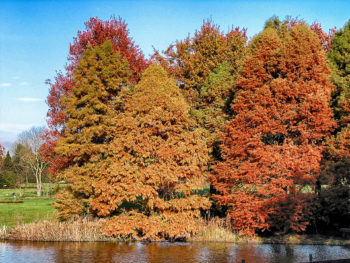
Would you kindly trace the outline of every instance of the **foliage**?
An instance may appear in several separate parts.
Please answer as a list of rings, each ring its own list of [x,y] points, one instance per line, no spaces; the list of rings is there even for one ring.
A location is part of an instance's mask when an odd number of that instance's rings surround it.
[[[329,53],[328,52],[328,57],[332,71],[332,81],[335,85],[336,89],[333,95],[334,99],[333,103],[333,107],[335,112],[335,116],[339,123],[340,129],[346,127],[349,122],[350,105],[349,101],[350,95],[350,71],[349,64],[350,54],[349,50],[350,36],[350,20],[344,27],[336,33],[333,39],[333,45]]]
[[[74,82],[74,72],[85,50],[90,46],[94,47],[103,44],[107,39],[111,41],[114,53],[118,53],[122,58],[127,60],[129,64],[131,73],[128,79],[133,83],[137,82],[143,70],[147,67],[148,63],[141,51],[134,43],[130,37],[128,32],[126,23],[121,19],[112,19],[105,21],[95,18],[91,18],[85,25],[86,27],[85,31],[79,31],[70,47],[69,55],[68,59],[69,63],[66,67],[66,73],[58,73],[54,81],[48,81],[50,88],[47,102],[49,109],[47,114],[49,130],[46,133],[46,142],[42,147],[40,152],[43,159],[50,164],[49,168],[49,172],[56,175],[59,170],[70,165],[71,159],[65,156],[55,154],[57,140],[64,135],[66,114],[64,112],[65,108],[63,102],[63,98],[69,95],[76,84]]]
[[[130,74],[129,67],[126,59],[122,59],[119,53],[113,52],[113,46],[111,41],[106,41],[103,45],[94,47],[89,46],[80,60],[74,73],[73,79],[75,84],[71,93],[62,102],[65,108],[65,113],[68,117],[66,123],[65,135],[59,139],[55,149],[57,154],[70,160],[70,165],[61,171],[58,175],[60,179],[73,183],[71,196],[81,199],[88,199],[93,193],[92,184],[100,172],[105,162],[109,162],[109,144],[113,140],[119,106],[118,97],[121,90],[127,83]],[[57,206],[63,219],[68,217],[66,207],[71,207],[71,200],[67,199],[68,190],[63,194],[57,196]],[[74,207],[72,215],[76,214],[78,210]]]
[[[336,89],[333,93],[333,98],[332,105],[335,117],[338,123],[338,128],[334,134],[327,140],[327,151],[325,154],[322,175],[323,183],[329,186],[320,190],[319,200],[320,205],[316,215],[319,223],[323,229],[334,229],[340,226],[347,227],[347,223],[349,219],[350,208],[349,204],[350,192],[349,184],[350,180],[349,162],[350,154],[350,120],[349,116],[350,110],[350,77],[349,62],[350,54],[349,50],[350,38],[350,21],[344,27],[335,34],[332,41],[332,47],[328,53],[328,57],[332,72],[332,81],[335,85]]]
[[[16,182],[14,167],[9,151],[8,150],[4,159],[3,159],[0,171],[0,186],[3,187],[11,187],[15,186]]]
[[[166,72],[158,65],[152,64],[143,74],[141,80],[135,87],[131,94],[125,95],[125,105],[122,113],[116,120],[116,128],[113,141],[110,145],[111,154],[100,168],[97,179],[93,182],[95,198],[91,201],[92,207],[99,216],[110,216],[117,215],[109,220],[104,229],[106,234],[124,238],[147,239],[174,239],[186,237],[197,231],[196,221],[200,216],[200,210],[209,208],[208,198],[199,196],[196,192],[202,185],[204,168],[208,159],[208,154],[201,130],[195,128],[195,123],[188,113],[190,109],[175,81],[167,76]]]
[[[198,98],[200,89],[205,85],[206,80],[209,75],[218,65],[226,62],[229,66],[231,75],[237,73],[242,63],[245,53],[245,45],[247,38],[245,29],[241,30],[237,27],[232,29],[226,34],[222,33],[217,25],[214,25],[210,20],[206,20],[203,24],[200,30],[195,32],[194,37],[188,37],[182,41],[178,41],[167,48],[162,57],[157,51],[154,56],[167,71],[179,81],[184,84],[183,92],[190,105],[196,105]]]
[[[264,29],[265,28],[273,28],[277,30],[281,33],[286,33],[286,31],[290,31],[293,27],[301,25],[306,25],[305,21],[299,19],[288,17],[285,20],[281,21],[277,16],[273,16],[268,20],[266,21]],[[319,39],[320,43],[327,54],[330,50],[332,46],[332,39],[336,32],[336,27],[330,29],[328,33],[324,32],[320,23],[316,22],[314,22],[309,26],[309,29],[315,33]]]
[[[324,52],[316,34],[309,30],[305,24],[297,25],[286,31],[269,27],[251,41],[251,53],[247,59],[240,79],[237,84],[240,88],[236,95],[232,108],[236,115],[226,128],[223,144],[223,155],[224,161],[217,165],[211,179],[219,194],[214,197],[220,204],[229,206],[228,215],[233,220],[233,228],[250,235],[267,229],[286,232],[291,230],[298,231],[304,230],[310,219],[311,193],[302,193],[305,186],[314,184],[319,173],[323,147],[320,144],[334,127],[331,110],[328,105],[332,89],[329,70]]]
[[[225,63],[218,65],[209,75],[204,85],[201,89],[199,97],[201,101],[195,109],[192,109],[191,114],[197,122],[206,132],[205,136],[209,148],[211,152],[211,159],[210,164],[214,163],[221,158],[220,153],[220,147],[219,138],[221,138],[223,134],[224,128],[232,116],[231,106],[235,91],[235,78],[231,73],[229,64]]]
[[[319,230],[328,232],[339,228],[340,227],[348,227],[348,223],[350,219],[350,189],[349,185],[350,179],[350,162],[349,153],[348,155],[338,159],[331,159],[325,162],[322,171],[325,183],[327,183],[327,187],[323,188],[320,192],[318,209],[316,215]]]

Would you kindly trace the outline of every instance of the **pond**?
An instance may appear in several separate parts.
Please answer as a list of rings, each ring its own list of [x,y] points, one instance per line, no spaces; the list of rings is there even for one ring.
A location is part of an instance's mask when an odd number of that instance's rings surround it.
[[[284,263],[309,262],[309,254],[313,254],[313,261],[350,258],[350,247],[318,245],[292,245],[270,244],[254,245],[250,244],[244,245],[238,245],[230,243],[210,242],[170,243],[166,242],[152,243],[143,243],[139,242],[131,243],[114,243],[94,242],[88,243],[66,242],[0,242],[0,262],[13,263],[34,263],[47,262],[68,263],[82,262],[86,263],[95,262],[110,262],[133,263],[145,262],[154,263],[163,262],[167,263],[184,262],[188,263],[207,262],[214,262],[218,263],[231,262],[241,262],[244,258],[246,263]]]

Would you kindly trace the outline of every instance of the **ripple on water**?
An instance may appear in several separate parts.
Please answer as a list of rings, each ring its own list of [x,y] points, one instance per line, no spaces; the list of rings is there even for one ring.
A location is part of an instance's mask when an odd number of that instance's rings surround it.
[[[286,263],[307,262],[309,253],[313,255],[314,260],[324,260],[350,258],[350,247],[338,246],[314,245],[284,245],[280,244],[244,245],[240,245],[229,243],[211,242],[175,243],[164,242],[152,243],[144,243],[140,242],[130,243],[115,243],[93,242],[80,243],[76,242],[0,242],[0,262],[13,263],[39,263],[44,262],[67,263],[65,262],[74,263],[78,262],[91,263],[119,262],[122,263],[156,263],[160,262],[169,263],[176,263],[180,262],[193,263],[208,263],[213,262],[217,263],[236,262],[241,262],[242,258],[248,263]]]

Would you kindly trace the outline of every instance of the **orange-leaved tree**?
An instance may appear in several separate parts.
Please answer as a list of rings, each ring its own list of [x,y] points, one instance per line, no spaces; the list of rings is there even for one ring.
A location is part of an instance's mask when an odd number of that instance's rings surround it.
[[[40,150],[42,158],[50,164],[49,169],[52,174],[56,175],[59,170],[70,164],[71,159],[61,156],[55,154],[55,150],[57,140],[64,135],[66,116],[64,112],[65,108],[62,99],[70,94],[75,84],[73,73],[76,69],[77,65],[85,50],[90,46],[94,47],[103,44],[107,39],[111,41],[114,53],[119,52],[120,57],[128,61],[131,73],[129,76],[129,81],[134,84],[138,81],[143,70],[147,67],[148,63],[140,49],[134,43],[129,34],[126,23],[121,19],[112,19],[105,21],[95,18],[91,18],[85,24],[86,29],[83,31],[78,31],[77,35],[70,47],[68,59],[69,62],[64,73],[59,72],[53,81],[47,80],[50,87],[47,103],[49,108],[47,115],[49,128],[46,132],[46,142]]]
[[[203,170],[206,165],[208,158],[207,148],[200,129],[195,128],[195,123],[189,114],[189,107],[174,79],[168,77],[166,71],[156,64],[152,64],[144,72],[140,81],[131,92],[125,92],[123,96],[125,103],[122,114],[116,119],[116,129],[113,135],[114,139],[110,144],[110,155],[101,167],[93,184],[95,196],[91,202],[93,208],[99,216],[111,216],[104,229],[105,234],[124,238],[147,239],[170,239],[185,238],[198,230],[198,225],[196,221],[200,216],[200,210],[209,208],[208,198],[198,195],[197,190],[201,188],[204,179]]]
[[[64,114],[66,115],[65,130],[64,136],[60,137],[55,148],[56,154],[71,160],[69,165],[58,174],[61,179],[72,183],[71,187],[64,188],[58,196],[56,203],[59,213],[60,219],[68,219],[74,215],[78,215],[91,212],[89,200],[94,193],[92,186],[96,176],[109,157],[108,147],[115,135],[114,132],[120,106],[119,97],[119,93],[127,83],[130,73],[129,66],[126,59],[122,59],[120,54],[113,51],[113,47],[111,41],[107,41],[101,45],[95,47],[89,46],[78,63],[77,67],[73,74],[74,85],[72,91],[62,102],[65,109]]]
[[[313,194],[306,190],[313,186],[319,173],[323,148],[321,143],[335,125],[329,105],[332,88],[330,81],[330,73],[324,52],[316,34],[303,24],[299,24],[288,30],[268,27],[253,39],[250,48],[251,52],[245,63],[242,75],[237,83],[239,90],[232,106],[235,116],[227,126],[223,139],[223,161],[217,165],[210,179],[218,192],[214,197],[220,204],[228,206],[227,214],[232,220],[233,228],[239,230],[243,233],[253,235],[258,231],[270,230],[287,232],[291,230],[298,231],[304,230],[310,221]]]

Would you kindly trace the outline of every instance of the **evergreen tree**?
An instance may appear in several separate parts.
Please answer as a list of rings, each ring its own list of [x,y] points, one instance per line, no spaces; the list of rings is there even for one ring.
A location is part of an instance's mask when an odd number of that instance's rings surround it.
[[[7,151],[6,155],[2,163],[2,166],[0,172],[0,186],[2,187],[6,186],[7,187],[13,187],[15,184],[16,179],[15,176],[14,166],[9,151]]]

